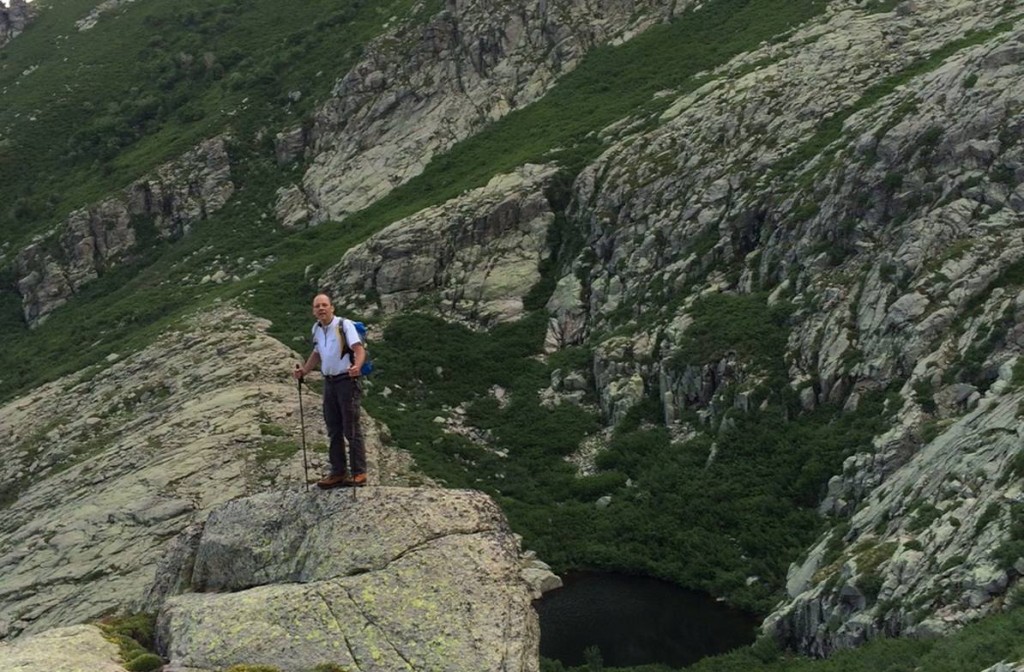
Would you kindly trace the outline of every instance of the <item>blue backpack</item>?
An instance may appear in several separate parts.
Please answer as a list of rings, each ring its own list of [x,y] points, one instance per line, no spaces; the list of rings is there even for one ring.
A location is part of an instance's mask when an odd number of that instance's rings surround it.
[[[360,370],[363,377],[369,376],[373,372],[374,368],[367,345],[367,329],[364,323],[360,321],[352,321],[355,328],[364,347],[364,361]],[[342,358],[347,353],[354,358],[354,354],[348,344],[345,340],[342,333],[342,341],[343,345],[342,352]]]

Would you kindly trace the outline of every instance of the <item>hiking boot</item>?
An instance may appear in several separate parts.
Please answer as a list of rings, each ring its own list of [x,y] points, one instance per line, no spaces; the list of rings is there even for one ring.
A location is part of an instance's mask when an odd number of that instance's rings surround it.
[[[346,478],[343,485],[347,487],[361,487],[367,485],[367,477],[365,473],[355,474],[350,478]]]
[[[322,489],[329,489],[347,485],[346,481],[349,480],[345,474],[331,474],[317,481],[317,486]]]

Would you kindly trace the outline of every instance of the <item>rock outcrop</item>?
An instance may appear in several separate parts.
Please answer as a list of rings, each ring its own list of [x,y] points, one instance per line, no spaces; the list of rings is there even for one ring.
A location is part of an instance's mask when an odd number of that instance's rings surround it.
[[[23,638],[10,643],[0,642],[0,669],[21,672],[52,672],[56,670],[63,672],[125,672],[117,645],[106,639],[98,627],[91,625],[76,625],[51,630],[37,635]]]
[[[429,208],[393,224],[345,253],[340,263],[323,273],[319,286],[331,288],[341,305],[365,310],[378,308],[387,315],[413,305],[430,306],[443,317],[484,325],[515,320],[524,313],[523,299],[540,279],[541,263],[549,257],[548,230],[555,216],[544,190],[557,170],[553,167],[527,165],[514,173],[495,177],[487,184],[435,208]]]
[[[158,620],[158,646],[174,666],[212,671],[240,663],[270,664],[287,672],[304,672],[324,662],[369,672],[402,669],[484,670],[526,672],[538,669],[539,628],[530,588],[521,575],[519,540],[511,533],[500,510],[486,495],[468,490],[377,488],[320,492],[276,492],[235,500],[214,510],[192,544],[192,552],[162,570],[169,577],[186,577],[179,583],[184,592],[164,601]]]
[[[74,23],[77,30],[82,31],[88,30],[94,27],[103,15],[107,14],[123,6],[133,2],[136,0],[104,0],[96,6],[92,8],[86,16]]]
[[[1024,441],[1024,420],[1020,412],[1024,391],[1002,394],[991,392],[980,401],[978,408],[958,420],[866,495],[848,523],[814,546],[804,562],[791,568],[788,589],[791,601],[768,617],[764,628],[790,647],[820,656],[882,636],[935,636],[1000,609],[1010,586],[1017,583],[1024,570],[1024,560],[1002,557],[1008,529],[1013,526],[1024,498],[1021,488],[1020,448]]]
[[[157,560],[167,551],[169,541],[190,525],[205,518],[212,507],[237,497],[275,488],[303,489],[304,476],[296,386],[289,369],[300,357],[264,333],[267,323],[227,304],[198,314],[144,349],[43,386],[0,407],[0,507],[0,639],[87,621],[113,611],[141,604],[153,580]],[[409,484],[410,459],[384,446],[380,429],[364,414],[372,483]],[[320,474],[326,461],[326,444],[315,394],[307,390],[305,426],[311,477]]]
[[[174,239],[186,234],[191,226],[223,207],[234,192],[226,138],[218,137],[204,142],[177,160],[160,167],[154,173],[135,182],[118,196],[73,212],[56,229],[22,250],[14,260],[25,320],[31,326],[37,325],[84,286],[137,249],[142,238]]]
[[[35,9],[25,0],[11,0],[5,5],[0,3],[0,49],[24,31],[26,27],[35,16]]]
[[[311,222],[342,218],[374,202],[421,172],[430,160],[497,119],[540,98],[560,76],[572,70],[587,51],[598,45],[628,38],[692,4],[659,0],[594,2],[585,0],[524,6],[487,0],[461,0],[449,3],[444,10],[424,23],[413,21],[400,25],[367,47],[365,58],[338,82],[331,97],[316,113],[307,150],[311,163],[300,185],[307,202],[297,202],[294,188],[281,193],[293,204],[278,216],[290,220],[289,211],[308,210]],[[295,133],[284,133],[278,138],[281,145],[294,144]],[[296,156],[294,147],[283,155]]]

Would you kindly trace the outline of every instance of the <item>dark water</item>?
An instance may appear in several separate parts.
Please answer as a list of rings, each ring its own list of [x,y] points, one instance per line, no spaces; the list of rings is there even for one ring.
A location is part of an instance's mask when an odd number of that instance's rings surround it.
[[[541,632],[540,654],[544,657],[558,660],[567,666],[584,664],[584,649],[597,645],[606,666],[628,666],[657,663],[680,667],[691,664],[701,658],[750,644],[754,641],[757,622],[752,616],[728,607],[703,594],[685,590],[671,584],[649,578],[608,573],[588,572],[564,576],[564,587],[547,593],[534,603],[540,618]]]

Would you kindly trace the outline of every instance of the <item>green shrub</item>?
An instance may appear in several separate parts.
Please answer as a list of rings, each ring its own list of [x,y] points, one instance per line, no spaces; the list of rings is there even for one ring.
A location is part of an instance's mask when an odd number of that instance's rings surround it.
[[[104,619],[97,624],[103,632],[106,638],[118,645],[122,660],[131,661],[147,653],[152,653],[155,647],[155,626],[156,618],[155,614],[137,613]]]
[[[907,531],[913,533],[921,531],[929,526],[942,515],[942,511],[933,504],[929,502],[922,502],[913,513],[913,517],[906,526]]]
[[[300,443],[293,441],[265,441],[256,449],[255,459],[256,463],[261,465],[273,460],[285,460],[296,454],[301,448]]]
[[[999,512],[1003,509],[996,502],[990,502],[974,524],[974,536],[977,537],[986,528],[991,521],[999,517]]]
[[[966,561],[966,556],[962,555],[955,555],[946,559],[941,565],[939,569],[940,572],[944,572],[955,567],[962,565]]]
[[[260,430],[262,436],[273,436],[278,437],[287,435],[287,431],[279,425],[272,423],[260,423]]]
[[[934,394],[935,392],[933,383],[927,379],[920,379],[913,384],[913,388],[915,401],[919,404],[924,412],[931,414],[937,410],[937,406],[934,400]]]
[[[592,501],[598,497],[611,493],[624,485],[627,478],[625,474],[612,471],[578,478],[572,482],[572,492],[574,496],[582,501]]]
[[[161,657],[153,653],[146,652],[139,655],[124,664],[124,668],[129,672],[151,672],[162,667],[164,662]]]

